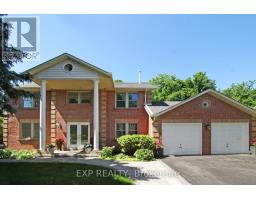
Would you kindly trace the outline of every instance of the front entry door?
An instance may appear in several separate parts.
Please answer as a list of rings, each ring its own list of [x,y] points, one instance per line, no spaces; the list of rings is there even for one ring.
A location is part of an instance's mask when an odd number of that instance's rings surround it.
[[[85,144],[89,144],[90,142],[90,127],[89,122],[69,122],[67,123],[68,131],[67,138],[68,144],[68,148],[81,149]]]

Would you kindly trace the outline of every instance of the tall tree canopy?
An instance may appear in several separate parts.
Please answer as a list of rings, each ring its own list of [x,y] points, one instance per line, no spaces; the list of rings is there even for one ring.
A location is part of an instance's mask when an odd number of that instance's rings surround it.
[[[222,91],[224,95],[225,95],[241,103],[246,106],[256,109],[256,80],[252,81],[249,81],[236,84],[233,84],[228,88]]]
[[[30,80],[30,78],[28,74],[19,74],[14,71],[11,70],[15,63],[22,62],[22,58],[18,57],[20,56],[15,56],[15,54],[12,54],[12,59],[10,60],[4,60],[2,56],[2,44],[3,44],[5,52],[9,52],[11,53],[15,52],[25,57],[26,57],[26,53],[22,52],[19,50],[12,47],[8,47],[7,44],[12,28],[11,24],[3,22],[3,15],[1,15],[0,18],[0,116],[4,116],[3,115],[5,111],[7,112],[14,113],[15,111],[11,104],[11,100],[16,100],[21,96],[26,95],[24,96],[32,95],[28,92],[26,92],[17,88],[19,84],[19,83]]]
[[[113,81],[115,82],[113,83],[122,83],[123,81],[119,79],[117,79]]]
[[[215,80],[210,79],[204,72],[199,72],[192,76],[184,80],[180,79],[173,75],[163,74],[161,74],[157,76],[150,81],[153,84],[158,86],[158,89],[154,90],[153,93],[153,99],[156,101],[181,101],[193,96],[208,89],[212,89],[216,90],[216,85]]]

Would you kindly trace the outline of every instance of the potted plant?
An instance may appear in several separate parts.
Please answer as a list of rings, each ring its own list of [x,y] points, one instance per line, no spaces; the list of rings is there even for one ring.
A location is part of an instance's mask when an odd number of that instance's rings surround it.
[[[47,148],[48,153],[53,154],[55,149],[55,146],[53,144],[49,144],[48,143]]]
[[[161,140],[157,140],[156,145],[156,147],[154,153],[156,158],[162,158],[163,157],[163,153],[164,145],[159,141]]]
[[[88,144],[84,145],[83,149],[86,154],[89,154],[92,150],[92,145],[91,144]]]
[[[60,150],[62,150],[63,145],[65,140],[64,141],[64,136],[62,135],[58,135],[58,136],[56,140],[57,149]]]
[[[250,151],[252,155],[256,155],[256,139],[253,139],[251,143],[250,144]]]

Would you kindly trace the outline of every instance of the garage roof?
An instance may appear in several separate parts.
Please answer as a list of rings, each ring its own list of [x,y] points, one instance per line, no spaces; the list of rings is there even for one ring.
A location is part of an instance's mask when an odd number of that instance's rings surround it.
[[[168,105],[160,107],[159,105],[153,105],[155,104],[150,105],[146,105],[145,108],[148,113],[151,117],[157,117],[166,113],[167,112],[172,110],[201,96],[207,93],[212,95],[217,98],[245,112],[253,116],[256,116],[256,111],[246,106],[245,106],[238,102],[218,92],[211,89],[209,89],[195,96],[180,102],[175,102],[177,103],[172,102],[172,104],[170,101],[170,106],[167,102],[162,102],[167,104],[168,104]]]
[[[177,104],[181,102],[182,101],[165,101],[163,102],[152,102],[152,104],[151,105],[147,105],[147,108],[150,113],[154,115],[162,111],[166,110],[166,109],[176,105]]]

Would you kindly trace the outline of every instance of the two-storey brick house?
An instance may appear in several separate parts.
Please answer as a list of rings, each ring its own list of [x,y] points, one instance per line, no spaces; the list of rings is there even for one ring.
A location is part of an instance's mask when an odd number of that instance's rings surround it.
[[[113,145],[118,137],[125,134],[148,134],[160,140],[164,145],[165,154],[189,155],[247,153],[249,152],[249,142],[256,137],[256,112],[215,91],[208,90],[196,96],[181,102],[152,102],[151,95],[154,86],[148,83],[113,83],[112,74],[71,55],[65,53],[26,71],[32,75],[34,82],[20,86],[21,88],[35,93],[35,98],[21,98],[15,105],[17,113],[4,119],[3,138],[5,146],[16,149],[37,149],[44,150],[47,144],[54,144],[57,137],[64,136],[66,149],[80,148],[86,144],[93,144],[95,151],[106,145]]]

